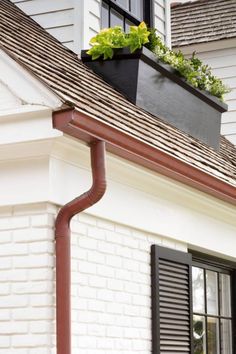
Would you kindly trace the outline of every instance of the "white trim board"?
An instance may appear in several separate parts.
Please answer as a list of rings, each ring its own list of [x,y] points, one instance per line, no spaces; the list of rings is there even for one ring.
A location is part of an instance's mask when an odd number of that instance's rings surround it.
[[[4,51],[0,48],[0,80],[10,92],[21,100],[22,104],[38,105],[43,106],[49,107],[53,109],[57,109],[61,107],[63,103],[59,97],[48,87],[44,84],[32,74],[12,58]]]

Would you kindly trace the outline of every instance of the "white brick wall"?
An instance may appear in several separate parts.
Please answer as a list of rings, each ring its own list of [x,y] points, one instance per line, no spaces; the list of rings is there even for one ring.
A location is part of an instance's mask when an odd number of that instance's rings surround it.
[[[54,332],[54,320],[55,316],[54,305],[54,284],[53,280],[54,254],[54,236],[53,232],[54,218],[52,213],[48,212],[46,203],[28,206],[0,208],[0,354],[51,354]]]
[[[186,245],[157,236],[145,233],[84,214],[80,214],[72,223],[72,309],[72,320],[73,344],[74,352],[79,349],[80,354],[92,354],[101,353],[105,354],[136,353],[151,354],[151,307],[150,268],[150,246],[154,243],[184,251],[186,251]]]
[[[72,311],[73,353],[78,351],[82,354],[135,353],[151,354],[150,270],[150,245],[154,243],[186,251],[185,245],[168,239],[142,232],[82,213],[72,221]],[[55,354],[55,295],[54,272],[54,221],[57,208],[44,204],[17,207],[0,208],[0,354]]]

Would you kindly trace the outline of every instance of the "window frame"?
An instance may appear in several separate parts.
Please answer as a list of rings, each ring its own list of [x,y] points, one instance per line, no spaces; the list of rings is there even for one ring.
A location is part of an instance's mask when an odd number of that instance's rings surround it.
[[[232,353],[235,353],[236,347],[236,283],[235,285],[236,279],[236,264],[233,262],[215,257],[210,255],[202,254],[202,253],[189,250],[188,252],[192,254],[192,267],[194,266],[208,270],[214,271],[222,274],[226,274],[230,275],[231,283],[231,309],[232,331]],[[224,316],[217,315],[219,316],[211,316],[214,317],[220,318]],[[208,314],[205,314],[204,317],[212,317]],[[205,300],[206,302],[206,294],[204,294]],[[193,308],[192,310],[192,316],[194,313]],[[191,320],[193,321],[193,315]],[[193,329],[193,322],[192,326]]]
[[[231,310],[232,332],[232,354],[236,349],[236,262],[226,260],[189,250],[187,252],[179,251],[153,244],[151,247],[151,279],[152,301],[152,354],[160,354],[162,341],[162,350],[167,350],[165,348],[173,346],[173,341],[182,341],[181,334],[182,329],[178,328],[178,330],[173,329],[173,324],[180,320],[188,321],[188,337],[186,336],[186,341],[182,344],[188,354],[193,354],[193,313],[193,297],[192,268],[195,266],[207,270],[230,275],[231,285]],[[173,311],[173,301],[177,305],[176,309],[180,308],[185,305],[188,300],[188,306],[185,310],[186,319],[181,318],[182,314],[181,310]],[[216,316],[205,313],[205,318],[210,317],[225,318],[220,313]],[[185,267],[185,271],[180,270],[183,276],[178,273],[182,263]],[[187,292],[177,290],[184,284]],[[174,292],[177,295],[175,299],[172,292],[167,293],[171,289],[175,288]],[[170,311],[165,318],[165,314],[170,302]],[[180,313],[180,317],[173,317],[173,312]],[[166,332],[170,341],[167,341]],[[164,331],[160,332],[161,326]],[[166,297],[163,296],[166,291]],[[204,294],[206,300],[206,291]],[[217,275],[218,280],[219,282],[219,275]],[[184,294],[184,299],[181,294]],[[168,333],[166,331],[167,327]]]
[[[108,27],[110,27],[110,9],[113,9],[121,15],[124,19],[123,27],[125,28],[125,21],[126,19],[131,22],[135,25],[139,25],[140,24],[140,20],[131,13],[111,0],[102,0],[101,5],[101,7],[103,2],[104,4],[108,5],[109,13],[108,23]],[[153,0],[143,0],[143,20],[148,26],[149,27],[153,27]]]

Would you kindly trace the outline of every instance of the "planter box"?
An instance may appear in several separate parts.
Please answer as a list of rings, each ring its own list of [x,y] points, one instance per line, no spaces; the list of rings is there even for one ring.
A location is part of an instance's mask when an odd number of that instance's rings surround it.
[[[158,62],[152,52],[145,48],[142,48],[131,55],[127,48],[118,50],[112,59],[104,61],[100,59],[92,61],[90,56],[86,54],[86,51],[82,51],[82,61],[97,74],[119,91],[125,95],[128,100],[147,111],[160,118],[170,123],[174,126],[214,148],[219,149],[221,117],[221,114],[227,110],[227,105],[223,103],[218,99],[204,92],[194,88],[176,74],[174,69],[168,65]]]

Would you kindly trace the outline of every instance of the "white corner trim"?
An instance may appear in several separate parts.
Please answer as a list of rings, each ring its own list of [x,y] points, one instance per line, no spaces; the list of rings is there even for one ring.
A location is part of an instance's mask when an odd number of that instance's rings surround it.
[[[170,49],[171,47],[171,10],[170,5],[171,7],[171,2],[170,0],[166,0],[165,3],[165,22],[166,40],[166,44]]]
[[[8,88],[10,92],[21,100],[23,104],[27,104],[45,106],[55,109],[60,108],[63,103],[56,94],[40,81],[13,59],[2,50],[0,50],[0,81]]]
[[[84,6],[84,0],[76,0],[74,4],[74,16],[75,20],[74,25],[74,51],[80,56],[81,49],[83,49],[84,43],[84,33],[85,21],[83,20]]]

